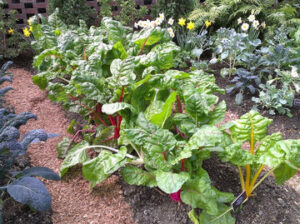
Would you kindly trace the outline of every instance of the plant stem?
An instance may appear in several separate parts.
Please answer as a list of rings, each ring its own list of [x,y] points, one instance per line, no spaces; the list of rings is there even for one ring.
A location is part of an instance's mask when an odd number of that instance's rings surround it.
[[[239,165],[238,168],[239,174],[241,186],[243,191],[245,190],[245,183],[244,178],[241,167]]]
[[[108,146],[102,145],[89,145],[91,146],[87,146],[83,148],[84,150],[90,148],[101,148],[112,151],[113,152],[119,153],[121,151],[119,150]],[[140,161],[142,160],[138,158],[129,154],[124,155],[128,158],[133,159],[139,161]]]
[[[264,180],[265,179],[276,169],[276,167],[272,169],[261,178],[253,188],[251,192],[253,192]]]
[[[139,53],[139,55],[141,55],[149,38],[148,36],[145,40],[145,42],[144,42],[142,47]]]
[[[251,169],[249,164],[247,165],[246,166],[246,180],[245,189],[247,197],[250,197],[250,181]]]
[[[252,189],[257,179],[262,171],[264,167],[264,165],[261,165],[260,167],[254,176],[252,180],[250,185],[250,189],[249,189],[251,193],[252,191]]]

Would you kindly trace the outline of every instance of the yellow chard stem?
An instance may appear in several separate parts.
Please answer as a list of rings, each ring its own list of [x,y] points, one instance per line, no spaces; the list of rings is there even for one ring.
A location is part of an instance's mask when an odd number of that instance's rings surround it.
[[[250,190],[249,188],[251,194],[254,185],[259,176],[262,171],[264,167],[264,165],[261,165],[260,167],[254,176],[252,180],[250,186]]]
[[[249,164],[247,165],[246,166],[246,184],[245,188],[247,197],[250,197],[251,193],[250,180],[251,172],[251,168]],[[255,143],[254,138],[254,129],[251,115],[250,117],[251,125],[250,143],[250,152],[253,156],[254,154],[254,147]]]
[[[242,187],[242,191],[246,190],[245,189],[245,183],[244,178],[241,167],[239,165],[238,168],[239,174],[241,186]]]
[[[251,169],[249,164],[247,165],[246,166],[246,182],[245,189],[247,197],[249,197],[251,193],[250,192],[250,181]]]

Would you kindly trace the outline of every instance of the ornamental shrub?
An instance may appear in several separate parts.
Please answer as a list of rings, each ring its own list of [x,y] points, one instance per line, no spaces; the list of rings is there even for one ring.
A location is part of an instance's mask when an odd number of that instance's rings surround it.
[[[4,12],[3,7],[4,2],[0,1],[0,55],[3,55],[4,58],[12,58],[16,57],[24,50],[29,48],[30,46],[29,42],[24,38],[22,34],[17,31],[16,18],[17,11],[13,10],[9,11],[8,15]]]
[[[96,15],[96,10],[92,9],[87,5],[85,0],[63,0],[65,1],[57,0],[49,0],[48,5],[48,10],[49,14],[52,14],[55,10],[57,7],[59,10],[59,16],[65,24],[70,25],[79,25],[79,20],[84,20],[88,25],[92,25]]]

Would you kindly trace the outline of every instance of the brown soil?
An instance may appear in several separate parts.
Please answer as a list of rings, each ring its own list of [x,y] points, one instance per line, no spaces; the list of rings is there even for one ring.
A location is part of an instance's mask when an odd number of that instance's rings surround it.
[[[118,181],[118,177],[114,175],[106,181],[98,186],[91,192],[89,184],[80,173],[80,171],[73,170],[73,172],[61,181],[57,182],[44,180],[44,182],[50,193],[52,195],[53,223],[62,224],[79,223],[110,224],[114,223],[127,224],[132,224],[136,222],[133,219],[133,213],[129,206],[123,199],[122,191]],[[28,153],[31,159],[32,166],[46,166],[58,172],[62,161],[56,158],[56,145],[63,137],[68,136],[66,129],[69,123],[66,118],[65,113],[59,105],[55,105],[47,98],[47,94],[34,85],[31,80],[32,73],[20,68],[10,69],[14,76],[13,82],[11,86],[15,89],[6,95],[6,102],[15,107],[16,114],[26,111],[30,111],[38,116],[38,121],[30,121],[20,129],[21,135],[30,130],[35,129],[43,129],[49,133],[58,133],[61,137],[49,140],[45,143],[37,143],[30,146]]]

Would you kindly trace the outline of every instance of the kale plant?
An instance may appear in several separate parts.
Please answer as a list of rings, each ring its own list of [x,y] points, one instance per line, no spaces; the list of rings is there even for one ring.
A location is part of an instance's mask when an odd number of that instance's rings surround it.
[[[234,74],[236,69],[236,65],[241,63],[241,58],[245,58],[245,54],[254,52],[254,51],[261,43],[260,39],[250,40],[248,34],[244,33],[238,33],[233,29],[229,29],[221,28],[215,33],[217,34],[211,38],[214,43],[214,50],[218,56],[218,60],[226,63],[229,68],[225,68],[221,69],[221,76],[224,77],[228,75],[230,76]]]
[[[8,183],[5,185],[0,187],[0,191],[7,191],[12,198],[19,202],[30,206],[39,211],[43,211],[51,209],[51,197],[48,191],[41,181],[32,176],[40,176],[47,179],[54,180],[60,180],[60,177],[50,169],[45,167],[35,167],[16,172],[13,171],[14,164],[17,158],[25,154],[30,144],[41,141],[45,141],[50,138],[58,136],[55,134],[48,134],[44,131],[39,129],[30,131],[24,135],[22,139],[19,141],[20,136],[19,127],[26,124],[29,119],[37,119],[36,115],[29,112],[18,114],[12,113],[8,108],[0,108],[0,176],[1,184]],[[13,62],[7,62],[2,67],[0,73],[0,82],[7,81],[12,82],[12,75],[6,71]],[[0,93],[4,93],[12,87],[1,88]],[[0,210],[0,221],[2,224],[2,216]],[[0,198],[1,202],[4,198]]]
[[[51,209],[51,196],[41,181],[32,176],[40,176],[47,179],[54,180],[60,180],[60,177],[50,169],[45,167],[34,167],[18,172],[13,172],[12,170],[15,160],[20,156],[25,154],[30,144],[39,141],[45,141],[49,138],[58,136],[54,134],[48,134],[44,131],[39,129],[30,131],[24,135],[22,139],[19,142],[20,134],[18,128],[22,125],[26,124],[29,119],[36,119],[36,116],[28,112],[27,113],[17,114],[10,113],[8,109],[2,108],[0,111],[0,165],[0,177],[3,183],[3,178],[9,177],[9,184],[0,187],[2,191],[6,190],[12,198],[19,202],[30,206],[37,210],[42,211]]]
[[[294,98],[295,94],[295,91],[290,88],[288,84],[284,84],[279,88],[277,88],[275,84],[271,84],[275,81],[273,80],[269,80],[265,85],[261,83],[260,87],[261,89],[259,93],[259,97],[253,97],[252,100],[256,103],[260,105],[264,108],[269,110],[269,114],[274,115],[277,111],[279,114],[286,115],[292,118],[292,114],[290,113],[290,109],[293,105]]]
[[[243,102],[244,94],[246,90],[249,90],[251,94],[254,94],[259,90],[255,87],[260,84],[260,80],[259,76],[253,74],[245,69],[241,68],[240,68],[236,70],[236,76],[229,82],[234,83],[234,84],[227,89],[227,93],[232,94],[233,94],[237,93],[235,98],[235,102],[238,106],[239,105]]]

